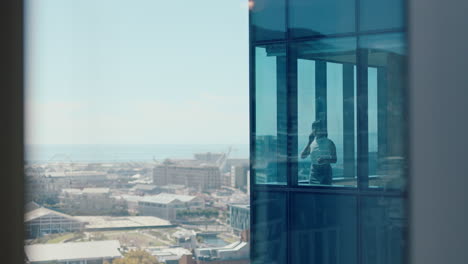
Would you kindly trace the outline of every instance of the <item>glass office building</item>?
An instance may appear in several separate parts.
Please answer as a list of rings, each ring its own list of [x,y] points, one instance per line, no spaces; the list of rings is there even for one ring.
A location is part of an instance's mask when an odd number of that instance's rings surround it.
[[[380,264],[395,264],[404,262],[406,241],[406,214],[405,210],[407,159],[407,125],[406,106],[407,80],[405,3],[401,0],[257,0],[250,3],[250,26],[251,184],[252,263],[261,263]]]

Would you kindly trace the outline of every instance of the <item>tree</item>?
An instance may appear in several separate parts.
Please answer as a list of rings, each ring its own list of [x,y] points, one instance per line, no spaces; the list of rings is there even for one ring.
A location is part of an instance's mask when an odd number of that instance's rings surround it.
[[[143,250],[134,250],[136,251],[131,251],[125,254],[124,258],[119,259],[115,259],[112,263],[113,264],[159,264],[158,260],[147,252]]]

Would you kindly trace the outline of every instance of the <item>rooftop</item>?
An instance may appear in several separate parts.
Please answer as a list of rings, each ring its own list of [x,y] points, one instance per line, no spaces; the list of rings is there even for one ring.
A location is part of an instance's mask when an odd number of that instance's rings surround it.
[[[52,214],[58,216],[70,219],[74,219],[72,216],[65,214],[52,210],[42,207],[41,207],[34,210],[30,211],[25,214],[25,218],[24,221],[26,222],[31,221],[40,217]]]
[[[49,172],[45,173],[45,176],[50,177],[84,177],[90,177],[101,176],[105,176],[106,174],[105,172],[95,171],[70,171],[66,172]]]
[[[122,256],[119,250],[121,244],[116,240],[108,240],[106,241],[78,242],[74,243],[43,244],[29,245],[25,247],[26,257],[31,262],[47,262],[73,260],[93,259],[108,258],[116,258]]]
[[[242,241],[238,241],[223,247],[203,248],[195,249],[195,254],[198,260],[224,260],[241,259],[248,258],[249,254],[249,243]]]
[[[154,185],[138,184],[134,186],[134,189],[147,191],[151,191],[157,188],[157,187],[158,186]]]
[[[161,257],[176,256],[179,258],[183,256],[184,255],[188,255],[192,254],[190,250],[180,247],[172,247],[168,248],[150,248],[149,251],[150,251],[152,255],[159,257],[157,258]]]
[[[218,169],[219,167],[213,162],[201,160],[189,159],[167,159],[162,164],[155,166],[158,167],[165,167],[186,168],[207,168]]]
[[[157,195],[151,196],[145,196],[140,199],[140,201],[144,202],[153,203],[164,204],[168,204],[178,200],[178,201],[183,202],[189,202],[196,198],[196,196],[182,195],[174,194],[162,193]]]
[[[62,192],[70,194],[82,195],[83,194],[106,194],[110,192],[110,189],[108,188],[87,188],[81,189],[73,188],[69,188],[67,189],[62,189]]]
[[[250,209],[250,205],[248,204],[230,204],[231,207],[234,207],[246,209]]]
[[[85,227],[85,229],[112,229],[135,228],[146,228],[163,227],[167,227],[172,226],[170,222],[156,217],[148,216],[126,216],[122,217],[102,216],[76,216],[74,218],[80,221],[89,223]]]
[[[25,212],[29,212],[39,208],[41,207],[40,205],[34,202],[28,202],[25,206]]]

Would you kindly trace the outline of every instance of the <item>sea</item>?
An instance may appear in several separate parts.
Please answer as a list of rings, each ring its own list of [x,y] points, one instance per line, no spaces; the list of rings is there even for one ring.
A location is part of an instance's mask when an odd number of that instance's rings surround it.
[[[89,163],[108,162],[143,162],[160,161],[166,159],[191,159],[195,153],[204,153],[208,152],[215,153],[229,153],[229,158],[249,158],[249,144],[62,144],[58,145],[46,144],[25,145],[25,159],[27,163],[66,162],[85,162]]]

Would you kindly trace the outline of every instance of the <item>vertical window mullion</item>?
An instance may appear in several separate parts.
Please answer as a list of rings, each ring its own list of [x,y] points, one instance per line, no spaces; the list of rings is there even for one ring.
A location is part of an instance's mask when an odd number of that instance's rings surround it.
[[[357,87],[356,92],[357,100],[357,172],[358,188],[361,190],[368,187],[369,178],[368,177],[368,154],[369,150],[368,141],[368,68],[367,61],[368,55],[367,50],[359,47],[359,38],[358,38],[357,61]]]
[[[343,133],[343,177],[347,177],[351,178],[356,176],[355,153],[355,110],[354,112],[355,107],[354,80],[354,64],[343,64]]]
[[[288,89],[288,186],[298,186],[298,87],[297,80],[298,76],[297,71],[297,55],[296,50],[294,44],[289,44],[287,48],[288,65],[287,69]]]

